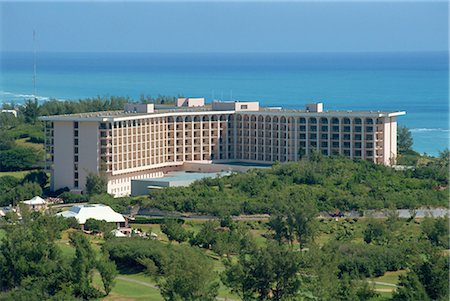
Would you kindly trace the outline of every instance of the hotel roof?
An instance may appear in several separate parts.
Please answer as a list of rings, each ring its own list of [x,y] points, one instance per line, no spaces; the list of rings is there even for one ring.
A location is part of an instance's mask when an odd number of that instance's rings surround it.
[[[156,105],[153,113],[125,112],[124,110],[91,112],[81,113],[46,116],[40,117],[40,120],[47,121],[101,121],[106,122],[139,119],[158,116],[164,117],[167,116],[175,116],[190,115],[193,113],[199,113],[203,115],[214,114],[231,114],[235,113],[244,114],[253,114],[278,115],[282,114],[296,116],[300,115],[315,117],[344,117],[348,116],[361,117],[392,117],[406,115],[406,111],[364,111],[342,110],[326,110],[319,112],[297,109],[284,109],[280,107],[260,107],[259,110],[238,111],[232,110],[213,110],[209,103],[202,107],[179,107],[172,105]]]

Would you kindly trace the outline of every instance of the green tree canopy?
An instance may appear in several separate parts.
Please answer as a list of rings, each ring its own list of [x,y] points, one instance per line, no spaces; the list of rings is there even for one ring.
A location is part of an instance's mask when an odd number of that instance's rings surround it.
[[[413,139],[410,131],[407,127],[403,126],[398,126],[397,129],[397,140],[398,152],[401,153],[405,153],[412,150],[413,143]]]
[[[107,192],[107,181],[105,177],[101,175],[97,175],[93,173],[89,173],[86,179],[86,192],[88,196],[94,196],[92,195],[102,194]]]
[[[161,294],[166,301],[213,301],[217,297],[219,285],[217,275],[213,268],[212,262],[196,248],[185,245],[181,245],[174,254],[174,255],[164,268],[164,275],[160,284]]]

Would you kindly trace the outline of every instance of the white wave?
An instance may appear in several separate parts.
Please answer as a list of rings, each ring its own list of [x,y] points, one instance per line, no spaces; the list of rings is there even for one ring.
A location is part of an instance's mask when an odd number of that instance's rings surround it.
[[[450,132],[450,129],[434,128],[413,128],[409,130],[412,132]]]
[[[27,94],[15,93],[4,91],[0,91],[0,100],[3,102],[14,100],[23,100],[36,98],[39,101],[46,101],[51,99],[55,99],[63,101],[66,99],[61,99],[61,98],[42,96],[41,95]]]

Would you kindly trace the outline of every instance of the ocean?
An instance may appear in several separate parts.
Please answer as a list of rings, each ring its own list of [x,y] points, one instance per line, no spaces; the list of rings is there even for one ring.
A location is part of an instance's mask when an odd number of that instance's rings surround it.
[[[256,100],[265,106],[279,106],[287,108],[303,108],[306,102],[324,102],[324,110],[405,110],[408,114],[399,118],[397,122],[410,128],[414,139],[414,149],[422,153],[435,155],[449,146],[449,82],[448,53],[307,53],[285,54],[277,53],[239,54],[168,54],[124,53],[37,53],[36,61],[37,71],[36,89],[37,98],[41,101],[53,98],[63,100],[112,95],[125,96],[138,100],[141,94],[155,96],[161,95],[205,97],[208,102],[214,99],[231,100]],[[9,53],[0,54],[0,102],[22,103],[25,99],[33,96],[33,53]]]

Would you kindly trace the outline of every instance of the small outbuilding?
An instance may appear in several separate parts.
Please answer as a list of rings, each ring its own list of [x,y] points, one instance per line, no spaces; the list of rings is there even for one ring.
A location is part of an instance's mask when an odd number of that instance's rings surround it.
[[[109,223],[115,223],[117,228],[117,229],[128,226],[127,219],[121,214],[114,211],[111,207],[101,204],[88,204],[84,205],[76,205],[66,211],[58,213],[57,215],[62,216],[66,218],[75,217],[83,230],[85,222],[89,219],[103,220]]]

